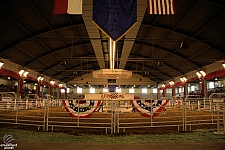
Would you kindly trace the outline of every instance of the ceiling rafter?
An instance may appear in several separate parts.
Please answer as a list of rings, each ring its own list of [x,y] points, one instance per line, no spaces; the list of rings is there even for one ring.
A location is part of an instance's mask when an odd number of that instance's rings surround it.
[[[157,28],[161,30],[166,30],[164,31],[172,32],[176,34],[178,34],[182,36],[188,38],[186,39],[190,39],[194,41],[192,42],[198,42],[204,45],[209,48],[214,49],[212,50],[218,51],[223,53],[223,52],[222,48],[221,50],[217,49],[215,49],[210,45],[207,43],[205,42],[208,40],[204,40],[198,39],[195,37],[190,36],[183,33],[182,33],[175,31],[172,30],[168,28],[159,26],[160,25],[154,26],[150,25],[143,22],[142,26],[143,25],[144,26],[148,26],[153,28]],[[202,53],[205,51],[201,51]]]
[[[1,50],[1,53],[4,53],[6,51],[8,52],[12,50],[12,47],[14,47],[20,44],[25,41],[37,41],[44,40],[42,41],[49,40],[57,40],[55,39],[50,38],[46,39],[47,38],[38,39],[35,37],[43,36],[41,35],[52,33],[50,32],[54,32],[60,30],[64,30],[64,29],[72,26],[65,26],[67,27],[63,27],[48,31],[41,32],[40,34],[34,35],[31,37],[22,39],[18,39],[19,42],[15,43],[13,43],[7,39],[2,36],[0,36],[1,39],[10,45],[9,47],[4,50]],[[83,24],[78,24],[76,25],[72,25],[75,26],[80,26],[82,25],[83,27]]]
[[[33,59],[34,61],[30,63],[33,63],[37,61],[39,61],[48,55],[51,55],[57,52],[58,51],[60,51],[64,49],[65,48],[60,47],[56,49],[52,49],[51,53],[47,52],[42,54],[43,55],[37,56],[37,60],[36,57]],[[77,44],[73,44],[73,45],[73,47],[79,46],[81,44],[79,43],[75,43]],[[89,43],[83,43],[82,45],[91,44]],[[71,47],[72,45],[70,44],[71,45],[67,45],[66,48],[69,47]],[[27,64],[27,66],[30,66],[32,64]]]
[[[169,78],[170,80],[171,77],[163,72],[161,72],[155,68],[153,68],[150,66],[146,64],[145,67],[148,68],[150,69],[148,70],[153,70],[159,73],[160,74],[161,74]],[[135,69],[132,68],[135,68],[132,66],[134,66],[133,62],[131,65],[130,63],[130,66],[128,70],[134,70],[135,73]],[[141,66],[144,64],[140,63],[137,63],[136,61],[136,68],[137,66],[137,65]],[[144,70],[142,71],[145,72],[146,71],[150,72],[152,71]],[[139,71],[141,69],[139,68],[138,68]],[[137,71],[137,67],[136,69]]]
[[[53,29],[51,25],[48,23],[44,17],[37,9],[30,0],[27,0],[32,7],[35,11],[41,18],[45,23],[51,30]]]
[[[168,54],[167,56],[162,59],[161,60],[161,61],[167,57],[172,54],[172,55],[176,55],[175,56],[180,58],[184,60],[185,61],[187,61],[194,65],[194,66],[199,67],[200,67],[200,65],[191,61],[191,60],[180,54],[176,53],[172,53],[171,50],[164,48],[158,46],[154,44],[152,44],[145,42],[146,43],[141,45],[143,45],[151,47],[158,49],[159,49],[168,53]],[[142,42],[136,41],[135,44],[138,44]],[[180,47],[175,48],[177,49]],[[150,58],[152,57],[150,56],[149,56]]]
[[[180,71],[179,70],[179,69],[175,67],[170,65],[167,63],[163,62],[165,65],[166,66],[173,69],[175,71],[181,74],[184,74]],[[157,61],[158,62],[162,60],[163,59],[157,59],[153,58],[155,59],[151,58],[150,58],[146,56],[143,56],[139,58],[143,58],[154,59],[151,61]],[[136,54],[132,54],[129,56],[138,56]],[[154,67],[151,68],[154,69]],[[131,62],[131,64],[130,67],[132,64]],[[146,60],[145,62],[147,62]],[[136,61],[137,63],[137,60]],[[168,60],[167,59],[167,61],[168,61]],[[133,62],[133,64],[134,64],[134,63]]]
[[[197,36],[210,27],[210,25],[211,25],[216,21],[221,18],[224,17],[225,13],[225,11],[224,11],[218,15],[207,23],[203,25],[205,26],[201,27],[201,29],[199,29],[194,35],[193,33],[193,37],[196,37]]]
[[[2,13],[3,14],[7,17],[14,23],[15,23],[15,25],[19,27],[19,28],[30,36],[33,36],[31,32],[25,27],[17,20],[10,15],[5,11],[1,9],[0,9]]]

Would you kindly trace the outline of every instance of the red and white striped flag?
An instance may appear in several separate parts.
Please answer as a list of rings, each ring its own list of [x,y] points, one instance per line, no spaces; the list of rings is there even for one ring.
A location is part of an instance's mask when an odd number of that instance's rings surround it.
[[[154,14],[165,15],[175,14],[174,0],[147,0],[148,9],[148,13],[150,14]]]
[[[66,13],[71,14],[82,14],[82,1],[84,0],[54,0],[54,9],[53,14],[68,14]]]

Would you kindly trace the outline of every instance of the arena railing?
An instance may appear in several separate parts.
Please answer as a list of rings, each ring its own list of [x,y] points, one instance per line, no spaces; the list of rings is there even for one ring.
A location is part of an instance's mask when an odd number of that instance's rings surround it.
[[[194,98],[189,97],[182,99],[179,104],[173,99],[169,99],[168,105],[165,106],[165,111],[154,112],[150,111],[146,118],[145,112],[138,111],[132,112],[133,107],[130,101],[121,99],[113,100],[101,100],[103,103],[103,113],[101,110],[97,111],[100,107],[100,105],[92,112],[76,112],[74,117],[72,112],[65,111],[66,109],[72,106],[64,106],[62,102],[63,99],[13,99],[7,102],[7,103],[0,101],[0,124],[8,124],[24,126],[37,126],[38,130],[42,127],[44,131],[62,131],[66,128],[70,130],[82,128],[91,129],[104,129],[106,134],[111,133],[117,133],[142,129],[154,130],[156,128],[160,129],[165,128],[178,131],[188,131],[208,127],[216,128],[217,132],[225,132],[225,120],[224,122],[225,114],[224,103],[218,103],[209,98]],[[72,99],[73,104],[78,102],[77,108],[78,110],[84,108],[79,101],[82,101],[79,99]],[[149,106],[149,110],[153,109],[153,106]],[[138,108],[141,110],[141,106],[135,106]],[[86,115],[89,117],[81,117]]]
[[[35,126],[40,130],[41,126],[45,131],[45,123],[46,113],[46,109],[45,105],[38,107],[37,103],[37,99],[14,99],[10,98],[6,101],[8,102],[0,101],[0,123],[4,124],[19,125],[31,126]]]

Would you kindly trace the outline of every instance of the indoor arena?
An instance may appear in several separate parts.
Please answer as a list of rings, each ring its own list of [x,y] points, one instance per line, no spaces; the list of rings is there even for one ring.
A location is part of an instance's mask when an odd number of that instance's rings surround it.
[[[221,0],[86,0],[1,0],[0,7],[1,17],[0,28],[0,149],[15,149],[20,150],[47,149],[52,150],[69,149],[96,149],[100,150],[129,149],[184,149],[224,150],[225,144],[225,32],[224,28],[225,20],[225,3]]]

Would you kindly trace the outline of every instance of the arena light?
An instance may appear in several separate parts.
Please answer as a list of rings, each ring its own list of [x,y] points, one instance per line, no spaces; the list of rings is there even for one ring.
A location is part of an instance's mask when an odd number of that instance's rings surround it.
[[[4,64],[4,62],[0,60],[0,70],[1,68]]]
[[[170,81],[169,84],[172,86],[175,84],[174,81]]]
[[[61,87],[62,89],[63,83],[60,82],[59,85],[60,89]]]
[[[201,76],[200,72],[196,72],[196,74],[198,77],[199,79]]]
[[[30,73],[27,71],[26,70],[23,74],[24,77],[28,77],[26,76]]]
[[[54,85],[55,84],[55,80],[51,80],[50,83],[52,85]]]
[[[24,72],[24,70],[20,70],[19,73],[19,74],[21,77]]]
[[[196,74],[197,75],[199,79],[203,79],[206,75],[206,74],[202,69],[201,71],[197,71]]]
[[[187,78],[185,77],[181,77],[180,79],[182,83],[183,83],[187,82]]]
[[[20,77],[25,78],[26,78],[29,73],[28,71],[22,69],[22,70],[19,71],[19,73]]]
[[[40,82],[42,82],[44,79],[44,77],[42,76],[40,76],[36,79]]]
[[[225,69],[225,62],[223,62],[222,65]]]

